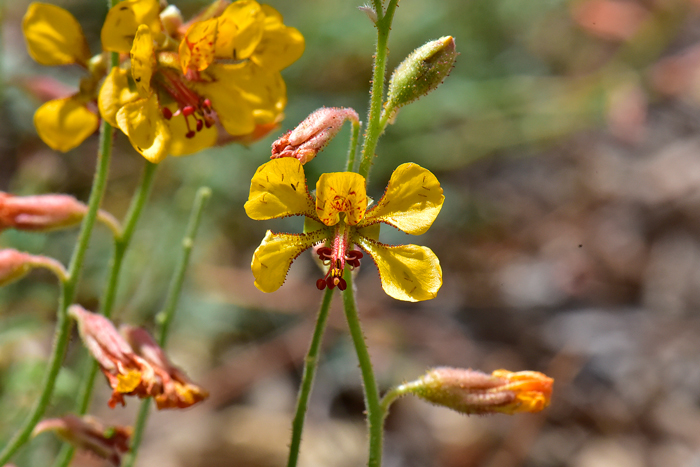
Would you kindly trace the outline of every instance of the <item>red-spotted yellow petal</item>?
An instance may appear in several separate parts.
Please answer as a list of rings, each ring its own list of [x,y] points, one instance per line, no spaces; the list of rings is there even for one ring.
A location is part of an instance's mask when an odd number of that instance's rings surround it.
[[[324,240],[327,234],[324,229],[306,234],[276,234],[268,230],[266,235],[261,244],[256,250],[253,256],[251,267],[255,280],[255,286],[260,290],[267,293],[275,292],[284,283],[288,271],[294,259],[311,246]]]
[[[212,67],[211,72],[215,79],[235,88],[251,110],[253,118],[256,124],[263,124],[276,121],[286,105],[286,86],[279,72],[272,72],[249,62],[227,65],[219,65]]]
[[[135,35],[139,26],[144,25],[148,26],[155,37],[162,30],[159,15],[159,0],[125,0],[110,9],[105,20],[101,33],[102,46],[104,50],[126,53],[130,52]]]
[[[419,235],[426,232],[440,212],[444,199],[442,189],[436,177],[429,171],[413,163],[406,163],[401,165],[394,171],[381,200],[372,208],[368,211],[361,226],[369,225],[378,222],[384,222],[410,234]]]
[[[90,57],[89,48],[81,27],[77,20],[67,11],[57,6],[43,3],[31,3],[23,19],[22,27],[27,45],[28,53],[39,63],[46,65],[63,65],[75,63],[86,64]]]
[[[255,131],[255,122],[252,109],[249,104],[242,96],[235,84],[227,80],[218,80],[206,83],[192,82],[192,87],[202,96],[209,99],[213,108],[216,112],[223,127],[231,135],[245,135]]]
[[[353,240],[372,257],[379,271],[382,287],[387,294],[395,299],[414,302],[435,298],[442,283],[442,273],[439,261],[435,254],[429,248],[415,245],[389,246],[359,236]]]
[[[209,128],[204,126],[201,131],[195,132],[194,136],[190,138],[185,137],[189,130],[186,125],[186,119],[182,116],[176,116],[167,121],[171,135],[170,155],[175,156],[183,156],[191,154],[215,145],[217,140],[218,131],[216,125]],[[167,106],[174,114],[177,110],[177,104],[171,104]]]
[[[148,97],[151,92],[150,82],[153,75],[156,63],[155,54],[155,47],[149,26],[143,25],[139,26],[130,51],[132,76],[136,85],[137,90],[142,97]]]
[[[188,69],[199,71],[205,70],[213,61],[215,57],[215,44],[217,40],[217,35],[218,19],[211,19],[209,20],[195,23],[191,25],[181,42],[179,48],[179,54],[182,71],[186,74]]]
[[[127,104],[119,110],[116,117],[119,128],[128,136],[133,147],[150,162],[157,163],[163,160],[167,155],[170,149],[171,135],[169,128],[160,110],[157,98],[154,92],[151,97]]]
[[[258,168],[251,181],[249,198],[244,207],[249,217],[256,220],[263,220],[296,215],[303,215],[315,219],[315,210],[313,198],[309,195],[302,165],[296,158],[281,158],[269,161]]]
[[[274,8],[264,5],[263,10],[266,15],[264,32],[256,49],[251,58],[257,64],[262,67],[270,70],[277,71],[287,67],[300,58],[304,51],[305,47],[304,37],[297,29],[285,26],[282,21],[282,17]]]
[[[96,131],[99,123],[99,118],[85,106],[83,100],[75,96],[66,98],[48,101],[36,110],[34,117],[34,124],[41,139],[54,150],[66,152],[78,146],[89,136]]]
[[[339,213],[344,212],[346,217],[346,223],[350,225],[356,225],[364,216],[367,206],[367,201],[365,183],[365,178],[354,172],[338,172],[336,173],[326,173],[321,175],[317,183],[316,194],[316,212],[318,217],[325,225],[330,226],[337,224],[340,218]]]
[[[100,90],[98,97],[98,106],[101,116],[109,123],[113,126],[118,126],[116,119],[117,113],[121,107],[140,98],[138,92],[129,88],[129,84],[128,77],[129,71],[116,67],[109,72]]]
[[[217,57],[237,60],[249,58],[253,53],[261,40],[265,23],[265,15],[260,5],[255,0],[238,0],[227,7],[218,19],[220,32],[216,42],[216,53]]]

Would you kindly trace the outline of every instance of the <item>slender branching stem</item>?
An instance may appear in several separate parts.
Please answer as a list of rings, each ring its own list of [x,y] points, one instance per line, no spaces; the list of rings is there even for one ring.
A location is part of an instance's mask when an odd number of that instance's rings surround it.
[[[46,372],[42,381],[40,395],[19,429],[0,453],[0,466],[5,465],[21,446],[27,442],[31,435],[32,431],[43,415],[50,402],[70,336],[71,322],[67,314],[67,309],[73,302],[88,245],[106,187],[111,157],[113,128],[103,120],[100,127],[100,141],[96,169],[88,205],[88,211],[83,220],[77,242],[73,252],[69,267],[67,280],[62,283],[57,314],[57,319],[52,350]]]
[[[348,288],[342,293],[344,309],[350,332],[359,362],[364,389],[365,402],[369,435],[369,454],[368,467],[380,467],[382,456],[383,430],[383,414],[380,406],[379,393],[368,349],[366,345],[355,301],[351,270],[347,268],[344,275]]]
[[[190,215],[185,236],[182,241],[180,256],[171,280],[163,309],[156,317],[156,340],[161,347],[165,347],[169,329],[176,311],[195,238],[200,224],[204,207],[211,196],[211,189],[202,186],[198,191]],[[135,462],[142,439],[149,413],[151,403],[151,399],[145,399],[141,404],[135,425],[129,453],[121,464],[125,467],[132,467]]]
[[[374,4],[380,3],[377,13],[378,17],[376,25],[378,35],[373,74],[370,103],[359,171],[361,175],[368,179],[378,141],[386,125],[381,125],[381,112],[385,83],[388,38],[398,0],[390,0],[384,13],[382,15],[381,3],[377,0]]]
[[[292,436],[288,460],[287,467],[296,467],[298,459],[305,417],[318,363],[320,349],[322,340],[328,317],[333,294],[333,289],[327,288],[324,293],[321,305],[318,314],[309,349],[304,361],[302,380],[298,397],[296,411],[292,426]]]
[[[132,199],[130,206],[124,219],[123,228],[114,238],[114,248],[110,264],[107,283],[100,302],[100,312],[107,318],[111,317],[121,272],[124,256],[131,242],[138,221],[149,196],[152,186],[157,165],[146,161],[144,171],[139,186]],[[84,373],[76,404],[76,413],[83,416],[89,409],[96,376],[98,372],[98,364],[94,359],[90,358]],[[54,466],[59,467],[67,467],[73,457],[74,449],[71,445],[65,444],[58,456]]]

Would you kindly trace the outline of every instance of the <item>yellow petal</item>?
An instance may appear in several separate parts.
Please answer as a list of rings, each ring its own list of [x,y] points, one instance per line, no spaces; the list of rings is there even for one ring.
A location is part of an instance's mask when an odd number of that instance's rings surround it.
[[[258,45],[263,35],[263,30],[265,22],[265,15],[260,5],[255,0],[239,0],[229,5],[218,19],[221,34],[217,37],[216,52],[217,57],[237,60],[249,58]]]
[[[415,302],[434,298],[442,284],[442,273],[439,261],[435,254],[429,248],[415,245],[391,246],[382,244],[363,237],[358,237],[353,240],[372,257],[378,268],[383,289],[390,296],[398,300]]]
[[[96,131],[99,123],[99,118],[85,106],[77,96],[54,100],[47,102],[37,109],[34,116],[34,124],[41,139],[54,150],[65,152],[78,146],[89,136]]]
[[[218,22],[216,18],[201,22],[197,22],[191,25],[181,42],[179,48],[180,63],[183,73],[186,74],[188,69],[199,71],[205,70],[213,61],[215,57],[215,45],[217,38],[217,28]]]
[[[274,292],[284,283],[288,271],[294,259],[311,246],[324,240],[327,234],[323,229],[309,234],[275,234],[268,230],[261,244],[256,250],[253,256],[251,267],[255,280],[255,286],[260,290],[267,293]]]
[[[265,27],[262,37],[251,59],[260,66],[269,70],[278,71],[290,65],[301,57],[305,48],[305,41],[303,36],[297,29],[285,26],[282,21],[281,15],[273,8],[266,5],[263,8],[266,14]]]
[[[139,26],[130,51],[132,76],[136,84],[136,88],[143,97],[149,97],[151,90],[150,82],[155,68],[155,48],[152,35],[148,26],[142,24]]]
[[[129,71],[116,67],[109,72],[100,90],[98,97],[98,106],[101,116],[109,123],[113,126],[118,126],[116,119],[116,115],[119,109],[126,104],[135,101],[139,99],[139,94],[129,88],[128,76]]]
[[[304,215],[311,218],[315,218],[315,210],[313,198],[309,195],[302,165],[296,158],[282,158],[269,161],[258,168],[251,181],[249,198],[244,207],[249,217],[256,220],[265,220],[275,218],[298,215]]]
[[[127,104],[119,110],[116,117],[119,128],[128,136],[133,147],[148,160],[153,163],[158,163],[166,157],[170,148],[171,136],[170,131],[159,107],[157,98],[154,93],[151,97]]]
[[[137,386],[141,383],[142,377],[141,373],[136,370],[131,370],[125,374],[118,374],[117,379],[118,383],[114,390],[120,393],[129,393],[135,390]]]
[[[248,103],[241,95],[237,87],[229,81],[218,80],[207,83],[197,82],[193,82],[192,86],[197,93],[211,101],[212,107],[216,112],[223,127],[231,135],[245,135],[255,131],[255,121],[253,115],[253,111]]]
[[[188,138],[185,136],[188,132],[185,119],[181,114],[166,121],[170,129],[171,136],[170,155],[177,156],[183,156],[191,154],[215,145],[217,139],[218,131],[216,125],[209,128],[204,126],[201,131],[195,133],[194,137]],[[167,106],[174,114],[177,109],[177,104],[172,104]]]
[[[413,163],[406,163],[399,166],[394,172],[388,184],[384,195],[377,205],[368,211],[361,226],[365,226],[378,222],[384,222],[410,234],[419,235],[427,231],[441,210],[444,199],[442,189],[436,177],[429,171]]]
[[[24,17],[22,26],[29,54],[39,63],[46,65],[62,65],[75,63],[84,64],[89,60],[90,56],[89,48],[81,27],[77,20],[67,11],[55,5],[40,3],[31,3]]]
[[[321,175],[317,183],[316,196],[316,212],[319,219],[326,225],[331,226],[339,223],[339,213],[344,212],[346,216],[346,222],[350,225],[355,225],[363,218],[367,205],[365,178],[358,174],[351,172],[338,172],[336,173],[326,173]]]
[[[262,124],[274,122],[284,109],[286,105],[286,86],[279,72],[271,72],[248,61],[240,64],[224,65],[219,65],[212,67],[211,72],[217,81],[224,83],[228,83],[227,87],[236,89],[238,94],[244,99],[256,124]]]
[[[155,36],[161,32],[161,25],[159,15],[159,0],[125,0],[110,9],[105,20],[101,33],[102,46],[104,50],[129,53],[139,25],[147,25]]]

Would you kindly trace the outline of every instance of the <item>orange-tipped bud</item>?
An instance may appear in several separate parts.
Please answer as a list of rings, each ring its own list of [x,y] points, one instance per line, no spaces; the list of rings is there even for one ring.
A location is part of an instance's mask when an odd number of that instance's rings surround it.
[[[88,416],[80,417],[70,414],[60,418],[42,420],[33,430],[34,436],[51,430],[62,439],[75,447],[92,453],[110,462],[113,466],[118,467],[121,463],[121,456],[129,450],[129,442],[132,432],[131,427],[117,426],[108,426],[94,418]]]
[[[4,249],[0,251],[0,286],[4,286],[22,278],[34,268],[41,267],[49,269],[57,275],[61,281],[65,281],[67,277],[67,273],[62,264],[52,258],[28,254],[14,249]]]
[[[296,157],[303,165],[313,159],[340,130],[345,121],[349,120],[355,124],[359,124],[359,116],[352,108],[329,108],[323,107],[313,112],[295,128],[281,137],[272,144],[272,159],[284,157]]]
[[[417,381],[402,385],[408,392],[437,405],[444,406],[465,414],[472,414],[538,412],[549,406],[552,390],[553,379],[541,373],[532,371],[512,372],[505,370],[496,370],[490,375],[475,370],[444,367],[440,367],[429,371]]]
[[[68,195],[53,194],[30,196],[16,196],[0,191],[0,230],[8,228],[31,231],[47,231],[69,227],[76,225],[81,221],[87,212],[87,206]]]
[[[110,320],[100,315],[88,311],[77,305],[69,307],[69,314],[77,321],[81,337],[88,350],[98,363],[113,392],[108,405],[113,408],[118,404],[125,405],[124,395],[135,395],[140,398],[153,397],[159,409],[174,408],[185,408],[203,400],[208,396],[207,392],[190,382],[182,371],[171,365],[160,348],[144,330],[127,327],[126,332],[136,347],[136,351],[116,329]]]

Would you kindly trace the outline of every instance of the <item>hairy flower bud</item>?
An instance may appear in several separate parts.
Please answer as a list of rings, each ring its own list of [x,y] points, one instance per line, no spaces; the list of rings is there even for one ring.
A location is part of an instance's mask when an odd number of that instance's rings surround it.
[[[472,414],[537,412],[547,407],[550,402],[553,380],[542,373],[532,371],[512,372],[505,370],[496,370],[490,375],[470,369],[440,367],[431,370],[418,380],[401,386],[404,390],[434,404],[444,406],[465,414]]]
[[[2,249],[0,252],[0,286],[4,286],[22,278],[32,270],[37,267],[42,267],[51,270],[60,280],[65,281],[67,276],[65,269],[58,261],[48,257],[28,254],[14,249]]]
[[[359,115],[351,108],[329,108],[323,107],[313,112],[295,128],[281,137],[272,144],[272,159],[284,157],[296,157],[303,165],[313,159],[340,130],[345,120],[350,120],[355,125],[359,125]]]
[[[436,40],[429,42],[415,50],[397,67],[391,77],[385,111],[389,113],[389,118],[393,118],[400,107],[409,104],[426,95],[438,87],[449,74],[454,65],[457,54],[454,38],[449,35]]]
[[[68,227],[79,224],[87,212],[87,206],[68,195],[53,194],[30,196],[16,196],[0,191],[0,230],[8,228],[33,231],[46,231]]]
[[[60,418],[47,419],[37,424],[33,431],[34,436],[51,430],[59,437],[75,447],[92,453],[108,461],[115,467],[120,465],[122,455],[129,450],[129,442],[132,432],[131,427],[117,426],[108,426],[94,418],[88,416],[80,417],[70,414]]]

